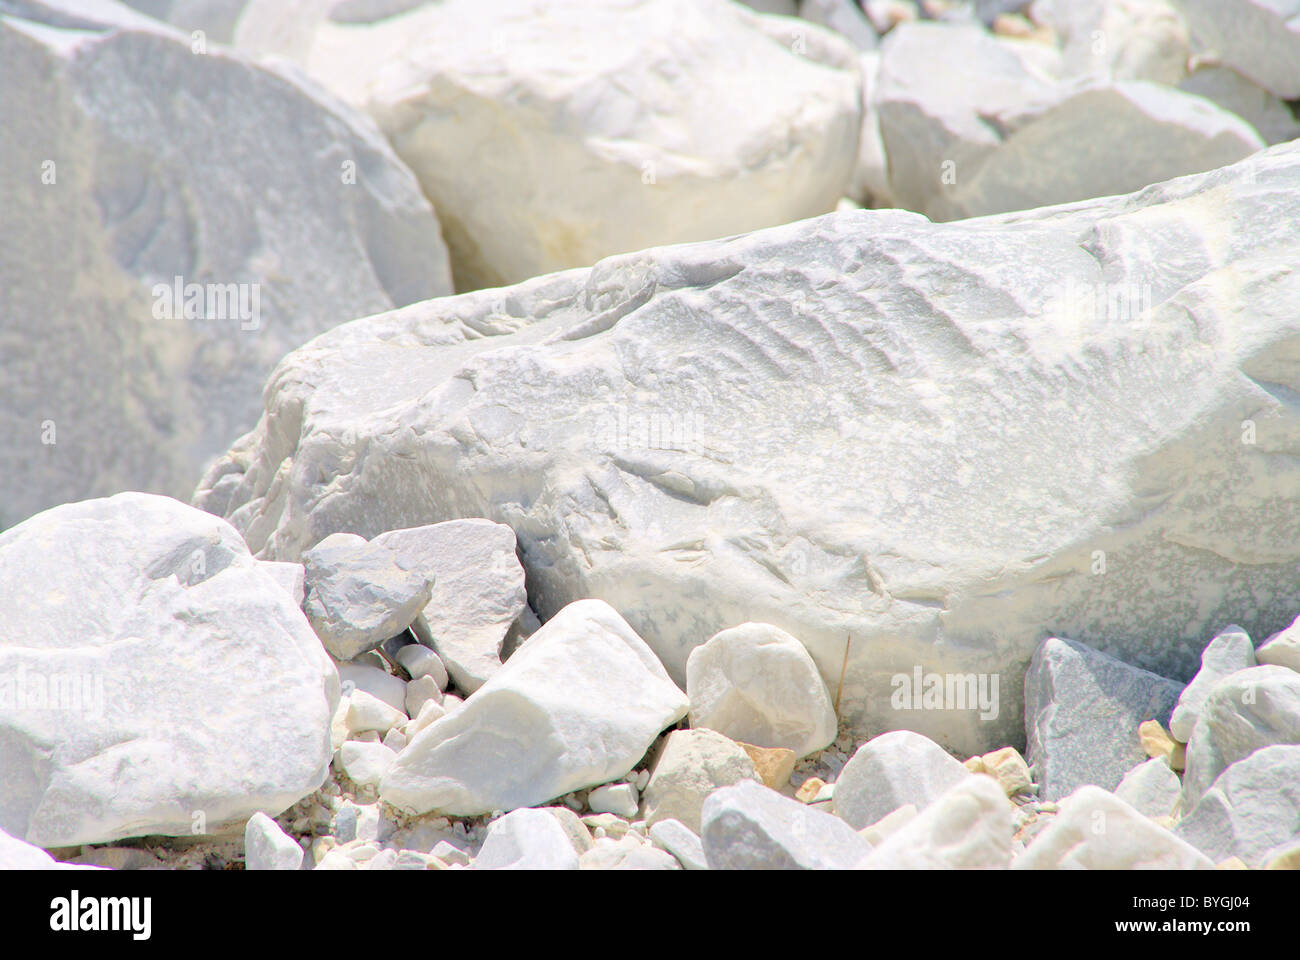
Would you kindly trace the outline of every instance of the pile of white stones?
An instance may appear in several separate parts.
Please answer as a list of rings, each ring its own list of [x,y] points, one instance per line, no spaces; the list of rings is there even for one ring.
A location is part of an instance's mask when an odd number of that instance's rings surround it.
[[[1300,868],[1300,142],[1300,0],[789,0],[745,6],[726,0],[441,0],[437,2],[0,0],[0,151],[31,177],[0,177],[0,340],[28,349],[0,350],[0,455],[30,466],[0,480],[0,869],[491,869]]]
[[[749,622],[721,631],[691,651],[682,691],[650,648],[610,605],[594,598],[571,603],[540,627],[528,606],[513,533],[503,525],[475,518],[387,532],[368,541],[349,533],[328,536],[296,563],[255,560],[228,523],[165,497],[127,494],[49,510],[0,536],[0,596],[9,633],[0,647],[0,767],[10,772],[0,803],[0,867],[195,868],[241,863],[248,869],[656,869],[1300,867],[1300,622],[1256,648],[1240,627],[1225,629],[1204,648],[1201,670],[1184,686],[1068,640],[1042,643],[1026,676],[1028,763],[1013,746],[959,760],[922,734],[897,729],[862,741],[838,731],[834,697],[802,642],[777,626]]]

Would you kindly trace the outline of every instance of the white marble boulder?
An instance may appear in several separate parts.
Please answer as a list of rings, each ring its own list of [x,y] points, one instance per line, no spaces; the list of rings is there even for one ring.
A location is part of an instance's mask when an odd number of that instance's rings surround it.
[[[1086,74],[1062,79],[1044,71],[1006,42],[973,25],[918,23],[899,26],[882,43],[875,92],[875,110],[888,159],[891,191],[898,204],[944,222],[1134,191],[1155,182],[1225,166],[1260,150],[1265,142],[1247,122],[1204,99],[1161,84]]]
[[[761,17],[728,0],[566,0],[562,5],[534,0],[444,0],[365,24],[330,21],[318,3],[299,14],[283,14],[278,34],[244,17],[236,41],[295,56],[317,79],[374,116],[439,212],[452,254],[457,290],[495,287],[564,268],[589,266],[602,257],[669,243],[716,238],[830,212],[845,191],[853,172],[859,131],[858,79],[852,43],[805,20],[788,43],[769,37]],[[837,64],[826,63],[824,50],[835,49]],[[262,0],[261,6],[280,6],[285,0]]]
[[[6,780],[0,795],[0,830],[44,847],[99,843],[147,835],[189,836],[242,824],[256,810],[277,814],[319,787],[327,775],[331,753],[329,722],[339,695],[338,674],[304,616],[278,583],[257,566],[235,529],[220,519],[165,497],[131,493],[53,508],[0,535],[0,765]]]
[[[898,211],[849,211],[714,242],[658,248],[500,289],[432,301],[341,326],[285,358],[265,391],[265,421],[213,467],[194,501],[232,519],[259,558],[288,560],[340,529],[364,536],[473,515],[514,529],[533,607],[544,621],[572,601],[596,596],[618,609],[682,685],[689,652],[721,629],[749,621],[772,623],[807,646],[829,690],[836,690],[848,645],[840,719],[856,736],[907,726],[966,756],[1019,741],[1025,668],[1043,635],[1066,636],[1180,682],[1192,677],[1206,636],[1234,620],[1255,637],[1283,630],[1300,610],[1300,463],[1275,455],[1300,444],[1300,410],[1288,399],[1300,382],[1285,358],[1300,332],[1300,276],[1277,266],[1300,241],[1300,146],[1279,145],[1236,165],[1118,197],[944,225]],[[999,679],[998,717],[957,710],[894,710],[892,678],[916,670]]]
[[[0,303],[7,341],[40,345],[40,351],[5,349],[0,357],[0,459],[26,466],[0,480],[0,529],[57,503],[134,488],[186,497],[210,460],[257,423],[261,386],[283,354],[342,321],[451,292],[449,264],[437,219],[414,178],[369,119],[294,73],[281,72],[214,44],[196,53],[191,38],[114,2],[7,0],[0,14],[0,149],[7,173],[0,181]]]

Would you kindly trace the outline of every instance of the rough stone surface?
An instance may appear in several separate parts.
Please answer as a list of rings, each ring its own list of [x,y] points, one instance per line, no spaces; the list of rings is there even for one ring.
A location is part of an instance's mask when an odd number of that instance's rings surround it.
[[[862,745],[844,767],[835,783],[834,812],[856,829],[867,827],[903,805],[912,803],[921,811],[953,786],[971,776],[965,767],[936,744],[923,736],[909,731],[892,731],[875,738]]]
[[[289,32],[307,50],[285,50],[342,97],[369,110],[418,178],[443,220],[459,290],[492,287],[571,267],[586,267],[605,256],[670,243],[719,237],[830,212],[852,176],[859,130],[858,81],[850,42],[806,21],[798,24],[801,43],[773,43],[760,18],[736,4],[712,0],[572,0],[558,5],[538,0],[445,0],[365,27],[324,22],[301,41],[301,28]],[[831,66],[816,56],[826,46],[842,50],[843,68]],[[347,72],[335,68],[341,57],[351,65]]]
[[[899,26],[883,42],[874,98],[882,137],[888,155],[891,193],[902,206],[945,221],[1119,194],[1174,177],[1209,170],[1241,160],[1265,145],[1251,125],[1201,98],[1150,82],[1075,78],[1064,82],[1038,69],[1002,40],[973,25],[917,23]]]
[[[404,566],[390,549],[353,534],[338,533],[324,539],[302,555],[306,573],[307,595],[303,610],[329,653],[341,660],[351,660],[407,629],[430,599],[433,579],[422,571]]]
[[[382,782],[381,797],[397,807],[416,812],[436,811],[464,817],[536,804],[627,775],[661,731],[684,716],[688,703],[652,652],[619,615],[603,601],[589,600],[570,604],[527,640],[497,673],[462,706],[419,732],[398,756]]]
[[[1214,862],[1189,844],[1102,788],[1089,785],[1081,787],[1061,802],[1059,812],[1012,863],[1012,869],[1214,869]]]
[[[1171,816],[1179,800],[1182,782],[1164,757],[1150,759],[1135,767],[1126,774],[1114,791],[1115,796],[1149,817],[1158,818]]]
[[[1300,0],[1170,0],[1186,19],[1194,34],[1203,37],[1223,61],[1271,92],[1285,99],[1300,98]]]
[[[833,690],[851,637],[840,716],[856,735],[909,726],[968,756],[1020,740],[1023,669],[1044,635],[1066,636],[1183,682],[1195,672],[1203,638],[1234,619],[1253,636],[1271,636],[1300,611],[1300,457],[1300,410],[1288,400],[1300,380],[1287,358],[1300,335],[1300,277],[1286,268],[1300,239],[1300,146],[1280,145],[1224,170],[1066,207],[942,225],[894,210],[842,213],[721,241],[652,250],[500,290],[438,300],[341,326],[286,358],[266,389],[266,421],[210,473],[195,501],[230,517],[259,557],[287,560],[339,529],[366,535],[464,516],[488,517],[516,530],[534,608],[545,620],[574,599],[601,597],[629,620],[681,684],[689,651],[719,630],[749,620],[772,623],[801,639]],[[984,721],[967,710],[893,710],[891,678],[921,665],[927,671],[1000,676],[1000,713]],[[1136,319],[1098,306],[1138,290]],[[223,499],[212,485],[238,480],[238,494]],[[1242,443],[1245,420],[1255,425],[1257,443]]]
[[[304,851],[294,839],[284,832],[274,820],[259,811],[249,819],[245,829],[245,870],[298,870],[302,866]]]
[[[1005,869],[1011,864],[1012,807],[998,783],[989,777],[975,776],[958,782],[927,808],[891,834],[857,865],[862,869]]]
[[[331,755],[329,725],[339,695],[337,674],[303,615],[277,582],[257,567],[236,531],[222,520],[165,497],[131,493],[49,509],[0,535],[0,768],[5,774],[0,797],[0,830],[45,847],[98,843],[150,834],[191,836],[195,810],[203,811],[208,831],[241,824],[257,810],[278,814],[324,782]]]
[[[651,776],[644,793],[644,818],[649,826],[668,818],[677,820],[693,831],[699,832],[701,810],[706,799],[718,788],[733,785],[743,780],[759,782],[760,778],[752,760],[739,744],[710,729],[675,730],[668,734],[651,769]]]
[[[1179,742],[1188,743],[1207,696],[1219,680],[1234,672],[1256,666],[1253,644],[1249,636],[1239,627],[1231,626],[1218,634],[1207,646],[1201,656],[1201,668],[1181,694],[1169,720],[1169,731]]]
[[[520,870],[558,870],[579,869],[579,856],[565,830],[551,813],[542,809],[525,808],[512,811],[489,824],[483,844],[472,865],[475,870],[515,869]]]
[[[0,17],[0,153],[10,174],[0,179],[0,310],[7,344],[41,344],[40,353],[6,346],[0,372],[0,461],[25,465],[0,481],[0,529],[60,502],[136,488],[186,497],[210,460],[257,422],[262,384],[285,352],[346,320],[451,292],[449,267],[438,224],[416,181],[368,119],[311,84],[224,48],[194,55],[190,39],[117,4],[5,0]],[[182,303],[167,294],[182,277]],[[345,163],[355,164],[354,183],[345,183]],[[200,297],[184,293],[184,284],[201,284]]]
[[[839,818],[810,808],[752,781],[742,781],[734,785],[721,788],[710,795],[703,807],[701,838],[709,869],[850,869],[871,851],[870,845]]]
[[[763,747],[791,749],[800,758],[828,746],[836,737],[836,719],[829,694],[815,664],[805,647],[794,637],[771,624],[747,623],[719,632],[689,654],[686,671],[691,725],[715,730],[732,739]]]
[[[516,556],[516,538],[509,526],[482,519],[468,519],[387,532],[375,538],[374,543],[391,549],[403,566],[427,575],[434,583],[432,595],[412,628],[418,640],[435,650],[458,688],[472,694],[501,666],[501,648],[507,633],[527,608],[524,572]]]
[[[1218,863],[1230,856],[1236,856],[1252,867],[1262,866],[1269,860],[1272,849],[1300,840],[1300,745],[1277,745],[1262,748],[1229,766],[1200,798],[1194,809],[1180,820],[1174,832]]]
[[[1275,744],[1300,744],[1300,674],[1283,667],[1266,665],[1236,672],[1226,677],[1213,687],[1203,704],[1200,719],[1187,746],[1185,771],[1182,786],[1182,809],[1185,815],[1194,811],[1200,798],[1226,769],[1260,749]]]
[[[1034,656],[1025,679],[1025,729],[1028,758],[1044,799],[1056,800],[1089,783],[1113,791],[1124,775],[1146,757],[1137,732],[1140,724],[1152,718],[1166,724],[1183,686],[1179,683],[1125,663],[1081,643],[1053,638],[1044,641]]]

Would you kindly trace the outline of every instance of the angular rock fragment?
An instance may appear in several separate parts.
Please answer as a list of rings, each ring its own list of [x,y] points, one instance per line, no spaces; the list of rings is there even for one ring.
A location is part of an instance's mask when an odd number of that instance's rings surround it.
[[[1044,799],[1056,800],[1089,783],[1112,791],[1127,772],[1146,757],[1138,735],[1139,724],[1152,718],[1166,723],[1183,687],[1177,682],[1143,670],[1077,642],[1053,638],[1044,641],[1034,656],[1025,679],[1025,729],[1028,757]]]
[[[568,605],[532,636],[464,705],[419,731],[388,769],[380,789],[383,800],[412,812],[437,811],[466,817],[537,804],[582,788],[610,782],[629,773],[661,731],[685,715],[688,703],[652,652],[617,613],[601,600],[587,600]]]

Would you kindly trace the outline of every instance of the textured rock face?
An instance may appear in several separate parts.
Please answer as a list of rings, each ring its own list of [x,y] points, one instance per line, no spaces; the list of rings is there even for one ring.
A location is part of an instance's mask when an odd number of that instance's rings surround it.
[[[1232,856],[1240,857],[1248,866],[1262,866],[1271,850],[1300,840],[1300,745],[1276,745],[1262,748],[1230,766],[1218,777],[1192,810],[1179,822],[1176,833],[1218,863]]]
[[[1086,75],[1064,82],[1044,73],[1004,43],[973,26],[962,28],[936,24],[907,24],[893,31],[883,44],[874,101],[888,158],[891,189],[900,204],[937,220],[951,220],[1127,192],[1161,180],[1211,169],[1240,160],[1265,145],[1251,125],[1201,98],[1152,83]]]
[[[603,602],[592,600],[569,605],[523,644],[503,667],[460,708],[421,731],[398,756],[382,780],[381,797],[399,808],[421,812],[432,810],[467,816],[533,805],[584,787],[605,783],[629,773],[660,732],[686,714],[687,702],[644,642]]]
[[[1170,0],[1185,17],[1194,34],[1205,39],[1222,61],[1280,97],[1287,99],[1300,98],[1300,0]]]
[[[0,803],[0,829],[41,846],[64,846],[155,834],[190,836],[196,823],[210,831],[260,810],[277,814],[322,784],[330,761],[329,719],[338,699],[338,675],[302,614],[280,586],[257,566],[230,525],[165,497],[124,494],[49,510],[0,535],[0,707],[0,769],[6,772]]]
[[[297,53],[307,69],[341,96],[369,111],[419,178],[447,230],[458,290],[510,284],[546,272],[592,264],[603,256],[669,243],[719,237],[829,212],[844,193],[854,168],[859,130],[858,81],[851,44],[826,30],[801,22],[797,51],[769,37],[756,15],[724,0],[501,0],[445,0],[367,25],[321,22],[307,39],[291,19],[283,52]],[[838,51],[845,69],[815,59],[823,47]],[[248,30],[241,24],[241,42],[255,43]]]
[[[391,549],[403,565],[428,575],[434,582],[434,591],[412,629],[421,642],[434,649],[459,689],[472,694],[501,666],[502,641],[527,608],[524,572],[516,556],[516,537],[508,526],[481,519],[466,519],[405,530],[389,531],[375,538],[374,543]]]
[[[1224,678],[1211,689],[1202,706],[1200,716],[1186,750],[1186,770],[1183,778],[1182,809],[1186,814],[1194,811],[1201,797],[1225,770],[1264,747],[1280,744],[1300,744],[1300,674],[1285,667],[1266,665],[1239,671]]]
[[[416,182],[367,118],[314,88],[226,50],[192,53],[190,40],[115,4],[5,2],[0,17],[0,154],[11,173],[0,179],[0,309],[7,344],[40,344],[40,363],[31,351],[7,346],[0,361],[0,460],[26,465],[0,482],[0,528],[55,503],[134,487],[185,496],[211,458],[257,421],[260,385],[281,355],[344,319],[450,292],[448,263],[437,221]],[[13,12],[78,30],[39,25]]]
[[[208,474],[195,502],[229,517],[261,558],[290,560],[331,532],[377,533],[465,516],[485,516],[515,529],[535,609],[545,620],[573,600],[597,596],[617,608],[682,684],[688,653],[720,629],[757,619],[800,638],[833,691],[851,638],[840,713],[855,730],[909,728],[970,754],[1019,741],[1023,669],[1043,636],[1064,635],[1180,681],[1194,674],[1206,635],[1234,620],[1256,637],[1287,627],[1300,607],[1295,565],[1300,558],[1300,415],[1289,397],[1300,388],[1300,276],[1291,268],[1300,234],[1300,147],[1284,144],[1230,168],[1114,198],[948,225],[886,210],[843,213],[721,241],[656,249],[518,285],[426,303],[341,326],[284,359],[267,386],[265,421]],[[997,718],[966,711],[892,708],[892,678],[920,669],[1000,678]]]
[[[1125,774],[1145,758],[1138,732],[1139,724],[1153,719],[1166,724],[1182,689],[1181,684],[1105,655],[1082,644],[1051,637],[1035,654],[1025,678],[1025,730],[1028,760],[1034,766],[1042,797],[1053,801],[1088,783],[1113,791]]]

